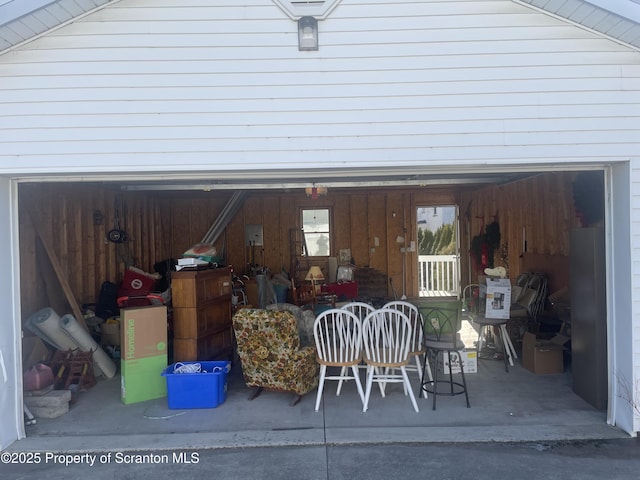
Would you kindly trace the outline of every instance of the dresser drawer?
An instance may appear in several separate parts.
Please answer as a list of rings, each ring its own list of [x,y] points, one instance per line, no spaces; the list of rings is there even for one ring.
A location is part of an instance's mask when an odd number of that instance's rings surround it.
[[[214,300],[201,307],[195,308],[174,308],[174,338],[195,338],[213,333],[231,325],[231,307],[228,301],[220,300]]]

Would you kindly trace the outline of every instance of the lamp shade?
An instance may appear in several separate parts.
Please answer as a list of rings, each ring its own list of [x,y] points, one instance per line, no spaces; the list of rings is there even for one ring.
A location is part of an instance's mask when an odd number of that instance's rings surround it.
[[[324,280],[324,276],[320,267],[316,266],[312,266],[307,273],[305,280],[312,281],[322,281]]]

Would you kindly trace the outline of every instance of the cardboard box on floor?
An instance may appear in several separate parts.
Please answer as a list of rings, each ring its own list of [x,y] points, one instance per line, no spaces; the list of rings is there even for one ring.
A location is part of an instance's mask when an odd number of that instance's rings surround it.
[[[144,306],[146,307],[126,308],[121,310],[121,399],[124,404],[130,404],[167,396],[166,381],[161,375],[167,365],[167,306]]]
[[[474,349],[466,349],[460,352],[462,356],[462,362],[465,374],[477,373],[477,351]],[[457,353],[451,352],[452,374],[460,373],[460,359]],[[447,353],[443,353],[443,373],[447,376],[449,373],[449,362]]]
[[[525,368],[536,374],[558,374],[564,372],[563,346],[570,338],[561,335],[557,335],[550,339],[542,339],[537,337],[534,333],[526,332],[523,337],[522,348],[522,361]]]

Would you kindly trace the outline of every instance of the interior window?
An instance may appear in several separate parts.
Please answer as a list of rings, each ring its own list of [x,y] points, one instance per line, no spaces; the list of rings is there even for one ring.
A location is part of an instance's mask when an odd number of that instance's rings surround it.
[[[308,256],[331,256],[330,239],[330,210],[327,208],[314,208],[312,209],[302,209],[302,225]]]

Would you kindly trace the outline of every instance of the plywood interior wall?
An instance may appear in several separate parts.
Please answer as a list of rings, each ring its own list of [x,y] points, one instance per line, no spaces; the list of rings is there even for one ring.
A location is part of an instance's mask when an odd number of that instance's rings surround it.
[[[48,183],[36,185],[21,185],[19,190],[20,264],[21,305],[24,318],[44,306],[52,306],[61,315],[70,311],[62,311],[66,303],[57,278],[52,271],[51,260],[42,247],[43,240],[48,243],[76,300],[79,305],[95,302],[102,282],[106,280],[117,282],[121,280],[126,265],[142,266],[148,269],[171,249],[171,230],[163,220],[157,201],[142,194],[122,194],[116,191],[77,184],[72,185]],[[129,235],[129,241],[121,245],[107,241],[107,232],[114,227],[116,205],[118,205],[120,226]]]
[[[497,252],[494,256],[494,266],[504,266],[511,278],[516,278],[527,265],[523,265],[521,258],[526,253],[542,256],[569,256],[569,230],[580,226],[573,202],[572,184],[575,174],[558,172],[541,174],[522,180],[502,185],[494,185],[468,192],[460,193],[461,230],[463,234],[463,244],[468,250],[469,240],[483,230],[485,226],[496,220],[500,225],[502,256]],[[469,254],[461,258],[462,264],[463,281],[469,279]],[[475,281],[479,273],[471,268],[471,280]]]
[[[512,278],[520,272],[519,256],[523,253],[523,232],[526,232],[527,252],[546,255],[568,255],[569,229],[578,225],[572,202],[572,173],[545,173],[515,183],[468,189],[394,189],[334,190],[316,199],[309,198],[302,192],[252,191],[215,246],[238,273],[245,273],[248,259],[244,225],[263,225],[264,245],[257,249],[255,261],[275,272],[289,268],[289,229],[300,226],[300,207],[328,207],[333,211],[331,249],[335,256],[341,248],[349,248],[356,265],[374,268],[388,274],[399,293],[402,286],[403,258],[396,237],[405,236],[408,242],[417,238],[415,211],[418,206],[460,205],[462,284],[469,282],[468,240],[495,218],[500,224],[502,241],[508,253],[506,265]],[[103,281],[119,282],[128,264],[153,273],[155,263],[170,258],[179,258],[183,252],[201,240],[226,204],[233,192],[128,192],[87,184],[46,183],[20,186],[21,301],[24,318],[44,306],[65,307],[64,300],[38,239],[37,230],[49,241],[79,304],[94,303]],[[405,260],[407,296],[417,295],[417,254],[409,253]],[[121,205],[120,224],[130,238],[125,244],[115,244],[106,240],[106,234],[113,226],[116,205]],[[319,264],[326,269],[326,260]]]

